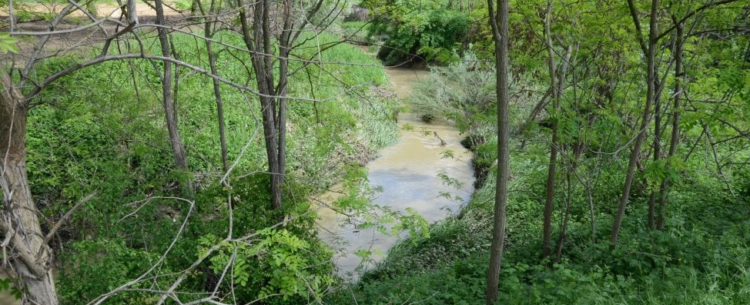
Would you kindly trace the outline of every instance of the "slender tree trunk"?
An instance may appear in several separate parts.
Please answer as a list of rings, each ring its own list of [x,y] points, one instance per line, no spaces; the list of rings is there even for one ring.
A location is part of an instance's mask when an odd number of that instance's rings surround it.
[[[269,16],[269,0],[260,0],[250,5],[253,9],[253,23],[252,28],[248,23],[245,9],[240,9],[240,20],[245,43],[248,50],[252,52],[252,60],[255,77],[259,92],[263,95],[259,97],[261,107],[262,117],[269,171],[271,183],[272,206],[275,210],[281,207],[282,195],[282,176],[284,172],[279,159],[278,136],[280,135],[277,124],[276,95],[273,72],[274,68],[272,58],[268,55],[273,54],[271,47],[271,34]],[[238,0],[239,7],[244,7],[244,0]],[[285,110],[277,111],[285,116]]]
[[[221,157],[223,169],[225,172],[229,170],[227,154],[228,156],[226,141],[224,116],[223,111],[223,104],[220,87],[220,82],[214,78],[213,81],[213,88],[217,109],[217,117],[220,137]],[[196,0],[197,5],[206,19],[204,26],[204,36],[210,39],[213,35],[211,25],[212,23],[210,15],[214,13],[215,1],[211,0],[210,8],[207,15],[199,0]],[[205,40],[210,69],[213,75],[218,75],[218,70],[216,64],[216,54],[213,52],[211,40]]]
[[[566,176],[567,193],[564,216],[562,225],[558,239],[556,249],[556,257],[555,261],[559,262],[562,256],[562,252],[566,236],[570,216],[570,212],[572,197],[572,175],[577,175],[577,168],[581,156],[586,145],[581,141],[578,143],[574,144],[573,153],[573,158],[567,171],[565,174]],[[568,55],[571,51],[569,48]],[[593,221],[593,215],[592,217],[592,223]],[[567,60],[569,59],[569,55]]]
[[[162,81],[163,105],[165,113],[167,127],[174,156],[175,164],[178,168],[184,169],[188,169],[186,154],[180,137],[176,119],[172,89],[172,63],[164,62]],[[158,34],[163,57],[171,57],[170,47],[167,35],[166,29],[162,28],[158,28]],[[155,4],[157,17],[157,24],[166,25],[162,0],[156,0]]]
[[[683,77],[683,65],[682,61],[683,51],[683,46],[684,24],[679,22],[676,26],[675,63],[675,90],[673,102],[672,117],[672,128],[670,145],[667,157],[672,157],[676,152],[677,147],[679,144],[679,138],[680,134],[679,129],[681,110],[681,106],[682,86],[681,81]],[[656,225],[656,229],[660,231],[664,229],[664,221],[666,210],[668,191],[668,180],[665,179],[660,186],[659,195],[659,212]]]
[[[657,22],[658,0],[652,0],[651,10],[650,31],[647,49],[647,97],[644,111],[641,122],[630,157],[626,173],[626,178],[617,213],[614,220],[610,239],[612,248],[616,245],[625,211],[628,202],[635,171],[636,166],[638,162],[642,145],[646,136],[646,129],[650,121],[651,111],[655,96],[655,82],[656,78],[655,69],[655,64],[656,38],[658,33]],[[635,16],[634,20],[637,30],[640,30],[640,26]],[[631,2],[634,0],[629,0],[631,11],[635,9]],[[632,11],[633,15],[637,16],[637,12]]]
[[[496,82],[496,90],[498,101],[498,116],[497,120],[498,130],[498,163],[493,228],[493,237],[490,252],[490,259],[487,277],[486,304],[491,305],[498,299],[499,291],[499,282],[505,238],[507,194],[509,171],[509,90],[508,67],[509,63],[508,52],[508,22],[509,0],[497,0],[498,12],[493,13],[493,0],[488,0],[488,7],[489,17],[493,32],[493,38],[495,46],[496,70],[497,77]]]
[[[280,208],[282,203],[282,195],[286,162],[287,87],[289,70],[288,59],[293,44],[300,32],[294,30],[293,2],[289,0],[284,0],[283,25],[283,30],[278,39],[278,53],[277,57],[270,45],[272,41],[269,16],[270,0],[260,0],[251,5],[254,11],[252,28],[248,23],[245,11],[241,9],[240,14],[243,36],[246,46],[253,54],[252,59],[257,82],[260,93],[264,95],[260,97],[263,116],[264,134],[266,138],[266,150],[271,178],[272,205],[274,209]],[[321,8],[323,1],[317,1],[307,13],[307,21]],[[303,28],[308,22],[303,20],[302,24],[297,24],[298,28]],[[278,85],[274,79],[274,71],[278,71]],[[244,0],[238,0],[238,4],[243,8]],[[273,56],[278,62],[278,70],[275,65]]]
[[[214,93],[217,109],[217,117],[219,130],[221,151],[221,157],[223,169],[225,172],[229,170],[228,159],[228,152],[227,148],[225,127],[223,107],[223,102],[221,94],[220,85],[218,80],[214,79],[213,82]],[[206,40],[206,45],[209,58],[209,62],[212,74],[217,75],[216,56],[213,52],[210,41]]]
[[[555,261],[558,262],[561,260],[564,243],[566,237],[567,229],[569,221],[572,196],[572,190],[571,173],[575,171],[575,162],[574,162],[568,172],[565,173],[566,179],[567,190],[567,194],[565,204],[565,209],[563,217],[563,221],[558,238],[556,249],[556,256]]]
[[[656,91],[654,99],[654,130],[653,151],[653,159],[655,163],[660,160],[662,156],[662,151],[661,142],[665,128],[662,128],[662,115],[661,94],[663,91],[663,83],[658,85],[658,81],[654,79]],[[648,219],[648,228],[650,232],[656,229],[656,199],[660,196],[661,192],[659,189],[651,192],[648,203],[649,212]]]
[[[553,109],[552,141],[550,145],[550,154],[548,170],[548,175],[546,183],[546,191],[545,205],[543,217],[543,234],[542,257],[548,257],[551,253],[552,216],[554,205],[556,167],[559,141],[558,140],[558,118],[560,107],[559,99],[561,93],[557,85],[556,65],[554,55],[550,26],[552,16],[552,1],[548,0],[547,11],[544,25],[549,59],[548,63],[550,76],[551,87],[553,91],[552,95]]]
[[[282,200],[282,189],[281,187],[283,174],[279,158],[278,138],[280,134],[276,120],[277,108],[277,101],[275,96],[274,75],[274,65],[270,54],[274,54],[271,45],[271,34],[269,14],[271,9],[269,0],[259,0],[260,9],[256,4],[255,21],[256,21],[254,29],[258,50],[262,48],[263,52],[254,54],[255,60],[261,64],[256,66],[263,67],[260,70],[256,69],[256,77],[259,82],[263,82],[263,89],[261,92],[271,96],[265,98],[264,113],[267,126],[266,131],[266,143],[270,146],[267,150],[269,162],[269,169],[271,173],[271,182],[272,204],[273,209],[280,209]]]
[[[43,244],[44,239],[37,214],[37,210],[30,191],[25,162],[26,158],[25,137],[28,106],[20,101],[21,96],[18,90],[13,89],[11,80],[6,73],[2,71],[0,86],[7,89],[0,91],[0,184],[2,185],[3,205],[0,221],[0,232],[4,236],[12,236],[9,244],[11,251],[7,257],[12,263],[15,270],[24,286],[24,304],[34,304],[57,305],[58,302],[53,279],[49,268],[52,264],[48,246]]]
[[[279,78],[278,85],[275,91],[277,97],[278,105],[277,119],[278,127],[278,153],[277,157],[279,166],[279,200],[282,196],[281,191],[283,191],[284,177],[286,165],[286,135],[287,113],[287,102],[286,98],[288,89],[289,62],[288,58],[291,51],[293,18],[292,15],[292,0],[284,0],[284,22],[283,31],[279,39],[279,68],[278,72]]]
[[[661,123],[662,119],[661,114],[661,104],[659,98],[656,98],[654,108],[654,135],[653,146],[654,152],[653,157],[654,163],[660,159],[661,151]],[[656,198],[659,192],[655,191],[652,191],[649,197],[648,206],[648,229],[652,231],[656,228],[655,221],[655,210]]]
[[[191,4],[190,11],[190,15],[192,16],[196,15],[197,12],[199,8],[199,6],[201,4],[197,3],[201,0],[193,0]]]

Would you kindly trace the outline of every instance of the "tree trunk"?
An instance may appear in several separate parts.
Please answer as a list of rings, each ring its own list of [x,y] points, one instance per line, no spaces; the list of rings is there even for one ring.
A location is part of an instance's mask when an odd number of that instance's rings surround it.
[[[566,172],[566,176],[567,194],[565,202],[565,210],[563,216],[563,221],[558,238],[556,249],[556,255],[555,262],[559,262],[562,257],[562,252],[567,232],[568,222],[569,224],[570,211],[572,196],[572,190],[571,173],[575,171],[576,163],[577,159],[571,166],[571,168]]]
[[[493,30],[493,38],[495,46],[496,70],[496,90],[498,101],[498,115],[497,119],[498,131],[498,162],[493,227],[493,237],[490,252],[490,259],[487,277],[486,304],[491,305],[498,299],[499,291],[499,278],[501,269],[505,237],[507,194],[509,171],[509,98],[508,90],[509,86],[508,71],[509,60],[508,55],[508,20],[509,0],[497,0],[498,12],[493,13],[493,0],[488,0],[488,9],[490,22]]]
[[[44,236],[41,231],[36,208],[30,192],[25,162],[26,157],[25,144],[25,136],[28,111],[27,106],[20,101],[21,93],[14,89],[1,91],[0,96],[0,182],[3,187],[3,202],[4,207],[0,221],[0,233],[6,236],[10,235],[10,257],[14,268],[24,286],[25,291],[23,304],[37,304],[54,305],[58,304],[54,283],[49,269],[52,264],[48,247],[43,244]],[[3,88],[12,88],[10,78],[3,72],[1,84]]]
[[[279,78],[278,84],[275,90],[276,98],[278,102],[277,122],[278,126],[278,132],[277,147],[278,151],[277,158],[279,170],[278,174],[279,184],[279,191],[278,195],[279,201],[277,208],[280,207],[283,188],[285,170],[286,166],[286,135],[287,113],[287,99],[289,66],[289,62],[288,58],[291,51],[293,18],[292,15],[292,0],[284,0],[284,22],[283,31],[279,39],[279,68],[278,72]]]
[[[679,127],[681,111],[681,105],[682,87],[681,80],[683,77],[683,65],[682,61],[683,51],[683,46],[684,24],[679,22],[676,26],[675,61],[675,89],[672,113],[672,128],[670,145],[667,158],[673,157],[679,144],[679,135],[680,137]],[[660,231],[664,229],[664,220],[666,212],[666,208],[668,192],[668,181],[664,180],[660,186],[659,211],[656,225],[656,229]]]
[[[657,22],[658,0],[652,0],[651,10],[650,31],[648,40],[647,53],[647,97],[641,124],[639,128],[631,154],[626,173],[626,178],[617,213],[614,220],[610,239],[612,249],[616,245],[625,211],[628,202],[636,166],[639,159],[640,151],[646,135],[646,129],[650,121],[651,109],[655,96],[655,82],[656,78],[655,71],[655,58],[657,30]],[[637,13],[633,4],[633,0],[628,0],[630,5],[636,26],[637,30],[640,30],[640,25],[637,19]],[[640,38],[640,32],[638,34]]]
[[[654,162],[656,162],[660,159],[661,153],[661,121],[662,119],[660,111],[661,111],[661,104],[659,98],[655,98],[654,113],[655,117],[654,134],[653,147],[654,151],[653,158]],[[648,228],[650,231],[654,230],[656,226],[655,223],[655,210],[656,198],[659,192],[655,191],[652,191],[649,197],[648,206]]]
[[[174,156],[176,167],[187,170],[188,166],[186,156],[183,145],[181,141],[177,124],[173,97],[172,92],[172,64],[163,61],[162,89],[163,93],[163,105],[165,113],[167,127]],[[163,56],[166,57],[171,57],[170,47],[167,35],[166,29],[162,28],[158,28],[158,34]],[[166,25],[162,0],[156,0],[155,5],[157,17],[157,24]]]
[[[254,25],[253,30],[256,43],[253,56],[253,63],[255,70],[256,78],[261,93],[268,95],[260,98],[263,109],[264,133],[266,137],[266,148],[271,179],[272,208],[277,209],[281,208],[282,194],[281,184],[282,178],[281,166],[279,158],[278,139],[279,134],[276,121],[276,111],[277,102],[275,97],[274,74],[274,68],[273,61],[270,55],[274,53],[271,47],[271,34],[269,14],[270,8],[270,0],[259,0],[255,5]]]
[[[220,82],[214,78],[213,81],[213,88],[217,109],[217,117],[219,130],[220,140],[222,167],[225,172],[229,170],[227,154],[228,155],[226,142],[225,127],[223,109],[223,102],[220,87]],[[214,14],[215,2],[212,0],[207,15],[199,0],[194,1],[206,19],[204,26],[204,36],[210,39],[213,35],[211,28],[212,21],[210,21],[211,16],[209,15]],[[205,40],[210,69],[213,75],[218,75],[218,70],[216,64],[216,54],[213,52],[211,40]]]
[[[551,253],[552,216],[554,205],[554,201],[556,170],[558,147],[558,127],[559,123],[557,117],[553,117],[552,134],[552,138],[550,146],[550,154],[548,170],[548,175],[546,183],[546,194],[543,218],[543,233],[542,256],[547,258]],[[549,60],[550,86],[553,92],[552,97],[553,106],[554,110],[553,115],[557,116],[559,113],[560,105],[559,101],[561,88],[558,88],[556,78],[557,77],[555,69],[556,67],[550,27],[552,11],[552,1],[548,0],[547,11],[545,21],[545,33]]]
[[[253,8],[253,23],[252,28],[247,21],[247,15],[244,10],[240,10],[240,19],[244,41],[248,50],[252,52],[252,61],[258,90],[261,94],[260,100],[267,157],[271,183],[272,205],[273,209],[280,209],[282,202],[282,188],[285,169],[285,157],[286,95],[287,64],[284,57],[286,53],[280,55],[279,86],[275,86],[274,77],[274,63],[272,59],[274,52],[271,46],[272,35],[269,16],[270,0],[260,0],[251,4]],[[286,34],[279,41],[280,49],[285,49],[281,52],[288,52],[289,41]],[[284,17],[284,31],[291,29],[292,15],[287,13]],[[244,0],[238,0],[238,5],[244,8]]]

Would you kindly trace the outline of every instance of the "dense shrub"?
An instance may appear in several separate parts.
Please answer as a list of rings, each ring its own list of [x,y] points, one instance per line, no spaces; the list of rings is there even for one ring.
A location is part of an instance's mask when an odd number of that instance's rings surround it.
[[[405,1],[373,0],[363,2],[363,5],[372,11],[373,15],[372,25],[370,31],[370,36],[379,36],[387,39],[378,52],[378,57],[387,65],[411,64],[425,62],[431,62],[450,63],[458,60],[466,42],[469,28],[469,19],[467,14],[446,8],[448,4],[441,1]]]

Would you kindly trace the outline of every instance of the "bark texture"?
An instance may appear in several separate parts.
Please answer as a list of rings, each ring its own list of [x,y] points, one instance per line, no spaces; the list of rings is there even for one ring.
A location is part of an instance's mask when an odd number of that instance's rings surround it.
[[[35,204],[30,192],[25,163],[26,159],[25,138],[28,109],[26,104],[21,102],[22,98],[19,91],[13,89],[9,76],[3,72],[0,81],[3,90],[0,94],[0,181],[3,192],[3,201],[2,218],[0,218],[0,232],[8,238],[12,265],[26,291],[24,295],[23,304],[37,304],[54,305],[58,304],[54,283],[50,272],[51,258],[50,250],[44,243],[44,235],[42,234]]]

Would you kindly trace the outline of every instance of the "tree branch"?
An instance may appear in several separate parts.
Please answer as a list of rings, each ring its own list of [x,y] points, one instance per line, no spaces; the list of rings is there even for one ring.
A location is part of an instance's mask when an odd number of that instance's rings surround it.
[[[53,228],[49,232],[44,239],[42,244],[45,245],[49,243],[53,237],[56,232],[60,229],[62,225],[66,223],[73,213],[84,204],[93,198],[97,194],[94,192],[85,197],[74,206],[59,220],[57,222]],[[40,250],[36,257],[40,257],[41,252],[42,248]]]
[[[676,22],[673,22],[672,26],[660,34],[656,37],[656,41],[658,41],[676,29],[678,24],[685,22],[685,21],[698,13],[711,7],[735,2],[738,0],[721,0],[723,1],[714,2],[712,1],[700,7],[695,10],[690,12]],[[629,2],[631,1],[633,0],[629,0]]]
[[[129,59],[141,59],[158,60],[171,63],[188,68],[200,74],[210,77],[237,89],[247,91],[259,96],[274,98],[278,96],[261,93],[250,87],[235,83],[225,78],[215,75],[204,69],[189,63],[175,59],[171,57],[167,57],[147,54],[123,54],[99,57],[94,59],[73,65],[51,76],[36,86],[22,101],[26,102],[37,95],[47,86],[59,79],[72,73],[87,67],[110,61]],[[297,97],[287,97],[287,99],[294,100],[316,102],[323,101],[318,99],[314,99]],[[336,97],[331,97],[323,100],[333,100]]]

